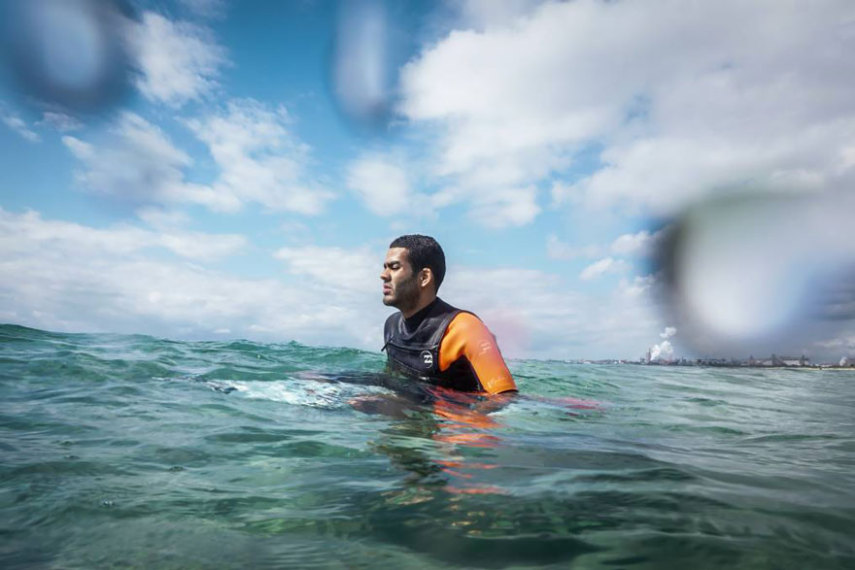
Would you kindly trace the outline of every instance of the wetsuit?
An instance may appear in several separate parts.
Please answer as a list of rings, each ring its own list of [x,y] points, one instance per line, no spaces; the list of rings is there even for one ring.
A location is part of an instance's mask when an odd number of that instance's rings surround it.
[[[472,392],[497,393],[516,390],[516,385],[500,353],[494,337],[478,317],[471,313],[457,309],[438,298],[407,320],[399,311],[390,316],[385,323],[384,336],[389,368],[443,387]]]

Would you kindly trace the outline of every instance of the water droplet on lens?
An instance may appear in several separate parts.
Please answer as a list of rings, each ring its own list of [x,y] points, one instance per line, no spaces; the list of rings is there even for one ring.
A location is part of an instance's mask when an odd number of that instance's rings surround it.
[[[663,276],[665,301],[681,332],[681,337],[701,353],[740,356],[754,352],[795,350],[832,332],[833,319],[821,317],[830,300],[831,284],[838,282],[846,267],[855,267],[855,235],[845,218],[855,198],[837,193],[810,196],[774,195],[733,196],[697,204],[675,219],[658,252],[658,268]]]
[[[129,11],[114,0],[32,0],[27,2],[9,2],[2,10],[3,23],[0,32],[8,66],[14,85],[28,101],[35,100],[50,107],[82,112],[94,112],[103,111],[117,101],[129,85],[130,73],[129,68],[130,58],[126,38],[130,24]]]
[[[365,0],[341,2],[330,70],[332,95],[335,102],[346,118],[350,119],[356,126],[372,128],[384,127],[391,113],[393,73],[390,54],[390,26],[387,13],[382,2]]]

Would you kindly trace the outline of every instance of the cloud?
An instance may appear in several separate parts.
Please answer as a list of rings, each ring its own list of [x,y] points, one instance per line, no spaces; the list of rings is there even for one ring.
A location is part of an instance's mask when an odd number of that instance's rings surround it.
[[[550,258],[555,259],[570,260],[578,258],[592,258],[600,256],[608,252],[616,256],[649,256],[654,253],[665,233],[664,229],[652,234],[646,230],[635,233],[624,234],[615,239],[609,246],[597,245],[572,245],[562,241],[552,233],[547,240],[547,253]]]
[[[320,213],[325,204],[335,196],[318,183],[309,179],[305,171],[305,164],[309,161],[310,148],[295,137],[289,130],[289,116],[284,107],[271,109],[255,100],[231,100],[223,112],[211,114],[202,118],[187,120],[186,124],[209,149],[221,172],[213,187],[217,196],[227,196],[243,202],[254,202],[276,211],[290,211],[310,215]]]
[[[382,262],[382,253],[363,248],[349,250],[338,247],[302,246],[304,247],[283,247],[275,252],[274,257],[285,262],[292,274],[305,275],[315,283],[330,287],[339,292],[343,290],[379,296],[381,289],[380,275]]]
[[[603,254],[604,248],[594,245],[581,246],[573,245],[563,242],[555,234],[550,234],[547,240],[547,254],[551,259],[566,260],[570,260],[582,257],[587,258],[592,258]]]
[[[160,230],[164,230],[175,227],[179,227],[186,224],[190,221],[190,217],[184,212],[177,210],[151,206],[139,208],[136,212],[138,218],[154,228]]]
[[[585,293],[575,290],[563,279],[557,275],[537,270],[521,268],[478,268],[451,266],[442,285],[441,297],[455,306],[475,312],[496,336],[503,354],[509,357],[563,358],[617,358],[641,355],[648,345],[648,339],[662,327],[655,306],[646,295],[626,296],[622,291]]]
[[[584,268],[580,274],[579,278],[586,281],[595,279],[607,273],[615,273],[625,271],[629,266],[624,260],[617,260],[611,257],[606,257]]]
[[[621,279],[618,288],[618,294],[628,299],[636,299],[644,297],[650,298],[657,294],[661,296],[660,288],[661,284],[656,275],[635,276],[632,281],[625,279]]]
[[[630,256],[634,255],[643,256],[648,256],[654,253],[665,233],[664,229],[652,234],[646,230],[633,234],[624,234],[615,239],[610,248],[611,252],[616,255]]]
[[[215,88],[220,68],[227,63],[225,50],[216,43],[209,29],[186,22],[174,22],[159,14],[152,12],[144,12],[141,22],[130,27],[129,42],[141,73],[136,83],[144,97],[151,101],[161,102],[177,108],[188,101],[201,99]]]
[[[39,213],[31,211],[21,214],[9,213],[0,208],[0,236],[3,254],[22,253],[34,249],[50,250],[53,255],[60,257],[77,257],[76,249],[100,256],[127,256],[151,249],[165,249],[181,257],[202,261],[219,259],[236,253],[248,245],[245,237],[235,234],[209,234],[198,232],[154,232],[127,225],[120,225],[105,229],[97,229],[74,223],[54,220],[44,220]]]
[[[656,215],[671,215],[687,205],[713,192],[753,191],[757,190],[820,191],[838,186],[842,182],[838,172],[840,149],[845,140],[845,133],[855,127],[855,120],[848,120],[803,137],[794,135],[791,140],[774,140],[779,134],[771,133],[765,143],[743,141],[740,133],[722,134],[712,139],[701,134],[691,134],[670,138],[662,136],[614,146],[604,152],[603,157],[611,165],[574,184],[555,190],[559,198],[572,193],[580,193],[588,205],[599,208],[637,205]],[[810,131],[811,127],[805,124],[804,130]]]
[[[829,0],[814,6],[765,1],[748,4],[734,0],[685,6],[673,0],[610,2],[580,0],[573,2],[545,2],[535,8],[524,2],[509,14],[483,19],[479,25],[454,30],[427,47],[401,71],[402,113],[413,124],[434,133],[435,176],[449,177],[475,197],[487,195],[496,187],[524,188],[556,182],[552,195],[561,203],[574,196],[589,208],[618,208],[634,213],[669,214],[694,199],[712,192],[750,187],[820,189],[837,184],[853,167],[845,158],[855,120],[855,84],[848,79],[855,73],[855,37],[841,24],[854,16],[851,2]],[[599,147],[599,165],[577,172],[575,157]],[[491,10],[482,3],[472,2],[467,13]]]
[[[828,284],[823,292],[827,297],[821,305],[820,310],[820,314],[824,319],[833,320],[851,321],[855,322],[855,284],[852,280],[854,271],[843,272],[842,277],[848,281],[834,282]],[[851,264],[855,267],[855,261]]]
[[[58,131],[63,132],[68,132],[81,129],[83,126],[82,122],[76,118],[66,114],[58,112],[47,111],[43,113],[43,119],[37,124],[49,126]]]
[[[249,279],[206,268],[200,262],[235,253],[247,244],[242,236],[174,232],[160,233],[123,226],[100,229],[43,218],[36,212],[17,214],[0,211],[0,275],[0,316],[2,320],[46,329],[76,332],[105,331],[152,334],[180,338],[216,338],[223,335],[268,340],[296,340],[307,343],[379,349],[382,342],[382,308],[380,304],[379,277],[375,296],[336,285],[334,279],[289,285],[286,279]],[[192,259],[193,263],[158,256],[158,248]],[[346,276],[338,272],[339,266],[331,265],[328,272],[346,283]]]
[[[523,226],[531,222],[541,212],[536,200],[537,190],[533,185],[524,187],[516,187],[494,188],[489,192],[479,193],[472,198],[472,208],[470,212],[471,217],[484,226],[494,228],[502,228],[510,226]]]
[[[34,143],[41,141],[41,137],[28,126],[26,122],[16,115],[6,111],[0,108],[0,120],[8,127],[17,133],[29,142]]]
[[[141,117],[125,111],[111,128],[112,139],[100,147],[68,135],[63,137],[63,142],[76,158],[87,168],[77,173],[78,182],[93,191],[137,203],[149,203],[172,204],[193,203],[203,205],[215,211],[234,211],[240,207],[240,200],[230,192],[188,182],[184,179],[184,170],[192,165],[192,160],[186,153],[174,146],[164,132]]]
[[[844,356],[855,355],[855,334],[843,334],[837,337],[815,342],[815,345],[824,349],[833,354],[841,353]]]
[[[367,154],[354,161],[350,166],[347,173],[347,186],[359,196],[369,210],[380,216],[389,216],[413,209],[412,200],[411,184],[406,169],[401,166],[399,161],[390,157],[374,154]]]
[[[194,165],[192,158],[174,144],[162,129],[133,113],[125,112],[112,124],[108,138],[97,144],[66,135],[63,143],[86,168],[77,173],[77,182],[95,192],[120,198],[142,206],[153,204],[168,206],[198,204],[217,212],[235,212],[247,203],[258,203],[273,211],[289,211],[309,215],[319,213],[334,194],[307,178],[304,165],[309,161],[309,148],[294,137],[287,128],[288,118],[284,108],[272,111],[256,101],[230,101],[224,112],[184,121],[194,134],[207,145],[220,171],[212,184],[200,184],[186,180],[185,172]]]

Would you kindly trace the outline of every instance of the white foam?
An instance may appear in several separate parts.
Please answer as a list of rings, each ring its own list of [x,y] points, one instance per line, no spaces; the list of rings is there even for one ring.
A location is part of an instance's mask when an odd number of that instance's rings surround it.
[[[232,388],[238,393],[248,398],[281,402],[293,405],[329,409],[340,409],[348,407],[348,402],[355,397],[371,394],[389,394],[393,392],[381,387],[356,384],[336,383],[294,378],[279,381],[224,381],[216,382],[216,389],[221,390]]]

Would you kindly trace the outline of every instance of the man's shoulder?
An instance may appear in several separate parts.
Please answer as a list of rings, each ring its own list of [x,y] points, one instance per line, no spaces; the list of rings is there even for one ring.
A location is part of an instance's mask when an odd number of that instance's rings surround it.
[[[471,311],[453,306],[439,298],[437,300],[440,307],[439,311],[448,316],[450,316],[445,327],[446,334],[451,333],[455,331],[467,334],[479,328],[484,327],[483,323],[477,315]]]
[[[482,384],[488,392],[501,392],[505,389],[495,389],[496,383],[491,379],[502,378],[502,386],[510,385],[510,389],[514,389],[512,382],[508,384],[504,379],[510,378],[495,337],[485,324],[474,313],[462,312],[457,314],[449,325],[441,348],[443,357],[440,362],[451,363],[462,357],[466,357],[478,376]]]
[[[449,329],[454,328],[461,332],[469,332],[480,331],[487,328],[486,326],[476,314],[466,310],[458,309],[457,312],[450,322],[448,327]]]

